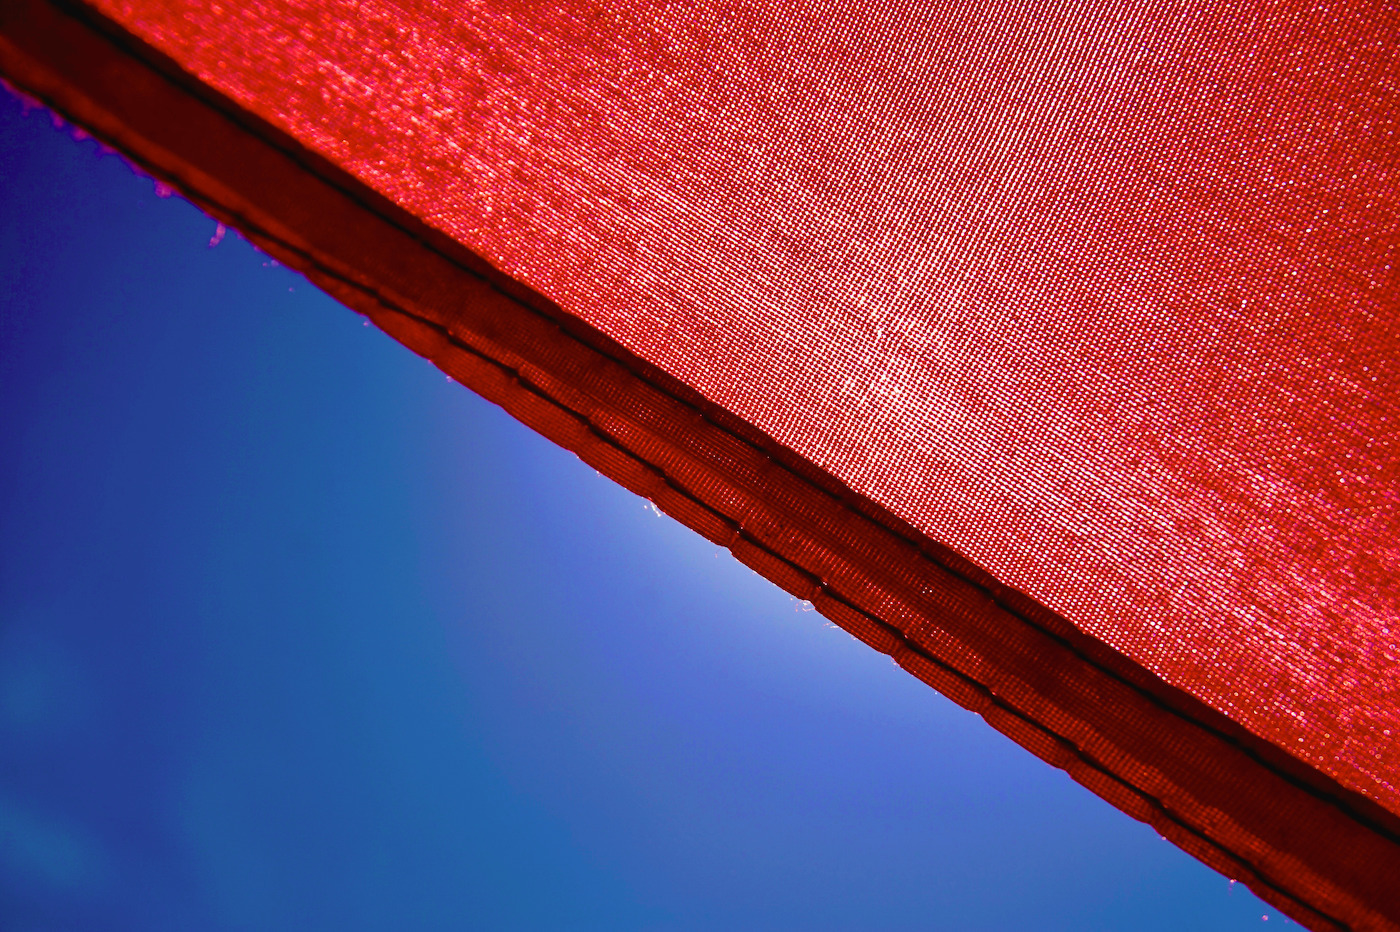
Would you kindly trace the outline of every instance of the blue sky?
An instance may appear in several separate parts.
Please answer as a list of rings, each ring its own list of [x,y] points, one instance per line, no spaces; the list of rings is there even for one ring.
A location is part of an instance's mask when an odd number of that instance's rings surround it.
[[[1040,762],[700,539],[440,373],[232,234],[210,247],[216,224],[179,198],[163,198],[121,161],[0,96],[0,928],[11,930],[677,929],[1226,930],[1286,925],[1275,911]]]

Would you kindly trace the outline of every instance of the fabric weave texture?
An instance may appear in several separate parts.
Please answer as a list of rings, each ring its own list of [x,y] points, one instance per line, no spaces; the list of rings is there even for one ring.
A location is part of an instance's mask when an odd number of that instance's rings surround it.
[[[812,4],[280,2],[222,4],[103,1],[98,5],[209,81],[493,263],[928,533],[1161,675],[1397,811],[1400,807],[1400,529],[1395,252],[1400,240],[1397,9],[1389,4],[1256,3],[1237,6],[1076,4]]]
[[[262,0],[234,5],[173,0],[97,0],[93,7],[217,92],[675,384],[702,421],[714,410],[775,444],[938,550],[974,586],[1027,598],[1053,635],[1103,646],[1344,789],[1400,816],[1400,465],[1396,253],[1400,245],[1400,140],[1396,140],[1400,6],[1377,0],[1323,6],[1287,0],[1214,7],[1169,2],[1126,9],[1102,3],[431,3],[412,0]],[[692,526],[721,521],[713,536],[743,545],[747,529],[699,474],[651,491],[687,490]],[[375,319],[447,369],[469,348],[452,329]],[[839,614],[816,553],[764,572]],[[582,413],[566,396],[596,374],[582,361],[551,402]],[[639,439],[625,455],[658,469],[669,454]],[[920,624],[862,605],[859,611],[905,634]],[[715,445],[705,456],[722,467],[750,454]],[[878,624],[863,637],[899,657],[900,648]],[[1044,714],[1035,726],[1064,737],[1076,728]],[[1140,790],[1152,775],[1102,765]],[[785,500],[788,478],[771,479],[771,499]]]

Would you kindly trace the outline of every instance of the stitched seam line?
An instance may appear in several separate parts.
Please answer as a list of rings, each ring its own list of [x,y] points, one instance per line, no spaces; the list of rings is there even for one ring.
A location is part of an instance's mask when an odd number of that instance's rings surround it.
[[[1351,932],[1353,925],[1299,899],[1288,890],[1273,883],[1254,862],[1238,854],[1185,820],[1156,796],[1128,782],[1067,737],[1061,735],[1003,699],[987,685],[952,666],[910,639],[902,630],[874,616],[844,596],[816,574],[772,548],[745,530],[742,524],[717,511],[660,467],[618,441],[586,414],[569,406],[521,371],[464,342],[443,325],[424,318],[380,294],[377,290],[353,281],[322,264],[315,257],[288,244],[235,213],[228,212],[239,226],[295,255],[319,273],[356,290],[387,311],[408,318],[441,336],[448,344],[494,367],[521,389],[574,418],[594,438],[647,468],[667,487],[697,505],[732,529],[730,546],[742,540],[800,574],[819,592],[888,632],[904,647],[970,686],[994,706],[1050,736],[1063,749],[1090,768],[1129,788],[1171,823],[1230,857],[1252,873],[1258,882],[1285,899]]]
[[[391,312],[407,317],[436,332],[454,347],[492,365],[522,389],[575,418],[596,439],[649,469],[665,486],[702,508],[732,530],[730,550],[736,542],[746,542],[805,577],[818,592],[864,618],[895,638],[900,645],[971,687],[995,707],[1014,716],[1053,738],[1061,748],[1092,769],[1127,787],[1147,802],[1168,821],[1222,852],[1251,872],[1260,883],[1292,902],[1320,915],[1344,929],[1351,930],[1351,925],[1298,899],[1290,892],[1272,883],[1255,863],[1237,854],[1180,817],[1161,799],[1126,781],[1080,746],[999,697],[989,686],[952,666],[913,641],[900,629],[878,618],[841,594],[821,577],[770,547],[744,529],[743,525],[717,511],[665,471],[618,441],[585,414],[566,405],[519,370],[505,364],[457,338],[445,327],[392,304],[370,289],[361,289],[364,294]]]
[[[1346,931],[1354,929],[1349,923],[1295,897],[1290,891],[1273,883],[1255,862],[1243,857],[1179,816],[1162,799],[1128,782],[1075,743],[999,697],[989,686],[952,666],[910,639],[903,631],[874,616],[838,592],[823,579],[747,532],[742,524],[717,511],[666,472],[620,442],[583,413],[568,406],[521,372],[455,337],[445,326],[423,318],[385,299],[374,290],[355,285],[315,262],[309,255],[288,248],[319,271],[355,288],[390,312],[402,315],[439,334],[453,347],[493,366],[521,389],[575,418],[593,438],[648,468],[666,487],[702,508],[732,530],[729,549],[742,540],[805,577],[817,591],[891,634],[903,647],[968,685],[990,704],[1050,736],[1063,749],[1080,762],[1136,793],[1167,821],[1223,853],[1250,872],[1256,881],[1290,902],[1319,915]],[[287,247],[272,236],[267,239]]]

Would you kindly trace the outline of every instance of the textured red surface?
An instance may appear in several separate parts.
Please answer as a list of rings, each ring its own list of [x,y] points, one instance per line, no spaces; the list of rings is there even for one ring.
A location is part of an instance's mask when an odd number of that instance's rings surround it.
[[[222,93],[667,373],[937,541],[944,541],[1121,654],[1342,784],[1400,813],[1400,703],[1397,635],[1397,276],[1396,8],[1375,2],[1328,8],[1292,3],[1214,10],[1161,5],[1122,12],[1103,6],[629,6],[268,2],[238,5],[101,1],[103,11]],[[375,318],[407,343],[759,568],[1075,777],[1224,870],[1261,870],[1266,895],[1302,899],[1316,925],[1390,928],[1358,901],[1397,918],[1377,860],[1310,800],[1288,802],[1282,830],[1265,823],[1290,790],[1264,786],[1283,771],[1213,724],[1199,737],[1176,701],[1043,611],[946,553],[935,558],[965,582],[924,571],[904,540],[831,510],[818,493],[688,408],[521,314],[430,262],[380,229],[357,234],[351,209],[287,176],[252,203],[237,185],[265,168],[214,137],[215,123],[151,143],[148,88],[99,104],[78,85],[89,58],[74,54],[52,92],[108,135],[270,244],[354,306],[438,307],[439,326],[381,307]],[[172,110],[165,123],[193,127],[201,113]],[[294,232],[331,230],[307,246]]]
[[[1389,3],[1256,2],[1239,5],[1063,3],[465,3],[311,0],[101,0],[98,6],[208,81],[516,277],[1068,619],[1249,727],[1400,812],[1400,469],[1396,251],[1400,241],[1398,8]]]

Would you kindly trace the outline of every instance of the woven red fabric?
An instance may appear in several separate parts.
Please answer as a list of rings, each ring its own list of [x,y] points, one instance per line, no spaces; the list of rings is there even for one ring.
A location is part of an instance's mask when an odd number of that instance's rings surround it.
[[[1326,7],[1293,1],[1208,8],[1159,3],[1126,10],[1106,4],[451,3],[318,0],[98,0],[104,24],[151,45],[210,92],[318,157],[428,231],[415,235],[439,251],[460,245],[508,277],[497,286],[554,320],[573,315],[592,345],[655,390],[561,345],[525,317],[492,324],[421,312],[462,300],[424,267],[425,293],[391,302],[369,247],[308,245],[250,217],[321,226],[310,198],[251,198],[207,179],[220,153],[161,158],[118,113],[105,134],[158,168],[182,167],[181,188],[288,252],[288,259],[438,363],[701,531],[742,551],[753,565],[1138,817],[1190,827],[1183,844],[1224,870],[1246,870],[1315,926],[1393,927],[1396,904],[1346,898],[1251,826],[1250,779],[1214,751],[1181,752],[1238,789],[1221,803],[1173,802],[1160,761],[1193,741],[1128,703],[1067,671],[1081,663],[1208,727],[1290,782],[1343,805],[1389,845],[1400,806],[1400,546],[1396,252],[1400,244],[1398,7],[1375,0]],[[934,623],[931,606],[1001,639],[972,660],[955,621]],[[1339,861],[1350,843],[1320,842],[1299,810],[1300,841]],[[1029,621],[1054,642],[1017,641],[997,612]],[[972,587],[931,582],[917,561],[932,561]],[[861,519],[814,503],[813,487]],[[334,272],[320,254],[333,253],[352,271]]]

